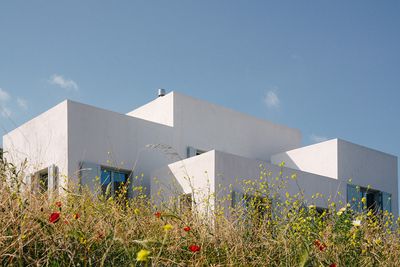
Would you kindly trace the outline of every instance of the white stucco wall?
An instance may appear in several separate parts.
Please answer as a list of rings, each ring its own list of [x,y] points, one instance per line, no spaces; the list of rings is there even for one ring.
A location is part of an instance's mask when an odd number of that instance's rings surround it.
[[[152,172],[151,177],[156,179],[155,183],[152,179],[151,190],[151,196],[158,204],[171,198],[175,198],[181,194],[186,193],[191,193],[193,189],[197,198],[200,202],[205,199],[207,204],[211,203],[210,207],[222,208],[226,215],[228,215],[231,201],[228,196],[233,190],[237,193],[244,193],[242,182],[246,180],[259,181],[261,171],[260,164],[264,166],[267,171],[271,173],[270,179],[275,179],[281,171],[280,167],[269,163],[243,157],[218,151],[211,151],[204,154],[171,164],[156,171]],[[293,195],[303,190],[307,204],[314,204],[320,207],[326,207],[327,199],[330,197],[337,202],[341,201],[346,202],[345,195],[346,183],[330,178],[287,168],[283,168],[283,177],[289,177],[287,187],[279,191],[282,197],[288,192]],[[213,197],[209,199],[198,196],[208,191]],[[323,194],[325,198],[313,199],[310,197],[317,193]],[[289,178],[293,174],[297,174],[297,182]],[[199,205],[199,209],[204,208],[204,205]],[[190,177],[191,185],[186,177]],[[162,194],[158,194],[161,189]],[[216,199],[212,198],[216,195]]]
[[[244,192],[240,185],[242,181],[248,180],[259,181],[261,172],[260,163],[270,175],[269,179],[275,179],[282,169],[282,177],[288,181],[287,187],[279,191],[281,196],[284,198],[286,191],[293,195],[299,192],[300,190],[304,192],[305,199],[308,205],[313,204],[317,206],[326,208],[327,199],[330,197],[337,202],[341,201],[345,203],[346,184],[335,179],[289,168],[282,168],[276,165],[266,162],[259,161],[235,155],[220,152],[216,151],[216,180],[215,188],[228,188],[233,183],[233,190],[237,192]],[[325,198],[314,199],[310,198],[317,193],[323,194]],[[221,190],[218,198],[222,198],[226,191]],[[230,204],[229,201],[224,203],[225,212]],[[290,178],[294,173],[297,177],[296,181]]]
[[[149,191],[149,171],[167,164],[178,160],[178,158],[168,154],[165,149],[159,148],[145,148],[149,144],[172,144],[172,132],[171,127],[132,117],[87,105],[70,101],[68,112],[68,129],[69,143],[68,147],[69,151],[68,155],[69,161],[69,177],[78,181],[78,171],[80,162],[87,162],[106,167],[112,167],[124,170],[134,170],[134,176],[144,174],[144,184]],[[87,179],[94,178],[98,173],[94,172],[90,175],[86,175]]]
[[[365,187],[369,185],[372,189],[376,189],[382,191],[392,194],[392,209],[397,215],[398,209],[398,182],[397,157],[392,155],[362,146],[339,139],[338,142],[338,175],[341,180],[346,181],[351,178],[353,184]]]
[[[187,147],[190,146],[205,151],[213,150],[214,149],[227,152],[268,161],[271,155],[283,151],[299,147],[301,140],[301,134],[299,130],[276,124],[250,116],[216,105],[175,92],[171,92],[163,97],[159,97],[149,103],[130,112],[127,115],[150,121],[172,126],[173,136],[173,140],[172,144],[182,157],[186,156]]]
[[[278,165],[282,162],[284,162],[286,167],[303,171],[333,178],[338,179],[338,139],[333,139],[327,141],[311,145],[288,151],[271,156],[271,163]]]
[[[198,210],[207,212],[207,209],[211,211],[214,207],[215,177],[215,151],[209,151],[209,152],[190,158],[186,159],[170,164],[151,173],[151,199],[157,204],[168,203],[172,200],[173,202],[179,195],[186,194],[192,194]]]
[[[339,139],[331,140],[312,145],[271,156],[271,163],[278,164],[283,161],[287,167],[334,178],[342,181],[342,183],[347,183],[351,178],[351,183],[358,186],[367,187],[392,194],[392,209],[395,214],[398,214],[398,182],[397,157],[375,150]]]
[[[338,190],[345,194],[345,185],[350,177],[355,185],[368,186],[393,194],[393,211],[398,211],[397,172],[397,158],[393,156],[336,139],[305,147],[299,149],[301,136],[298,130],[265,121],[222,107],[173,92],[131,112],[126,115],[70,101],[65,101],[32,120],[24,124],[3,137],[4,150],[10,152],[4,156],[15,163],[21,162],[26,157],[29,161],[33,172],[55,164],[59,169],[60,174],[68,176],[70,181],[79,182],[79,177],[93,189],[93,179],[99,175],[100,166],[109,167],[125,170],[134,170],[134,176],[143,174],[143,185],[150,190],[150,176],[164,175],[166,171],[179,179],[183,175],[178,167],[183,162],[192,176],[199,177],[195,180],[202,189],[204,171],[211,171],[207,174],[216,179],[212,186],[227,185],[234,178],[259,176],[258,163],[262,162],[273,171],[279,171],[279,167],[275,165],[284,161],[286,165],[285,173],[296,171],[302,177],[299,182],[307,192],[331,193]],[[211,152],[182,161],[186,156],[188,146]],[[78,171],[82,162],[91,167],[86,170],[83,178]],[[186,192],[187,187],[183,186],[182,190]]]
[[[301,140],[301,134],[299,130],[276,124],[250,116],[216,105],[178,93],[173,93],[174,97],[174,135],[175,143],[181,144],[180,150],[183,154],[188,146],[192,146],[198,149],[207,151],[215,149],[216,150],[234,154],[242,155],[246,157],[269,161],[271,155],[283,151],[299,147]]]
[[[126,114],[126,115],[162,124],[169,126],[174,126],[174,93],[170,93],[162,97],[159,97],[152,101]]]
[[[20,152],[30,154],[30,160],[40,167],[56,163],[60,169],[60,173],[69,177],[70,181],[79,182],[81,162],[94,168],[87,168],[84,182],[88,183],[99,174],[98,166],[112,167],[129,170],[135,167],[135,175],[144,174],[145,184],[148,188],[149,175],[152,170],[186,157],[188,146],[203,150],[219,149],[227,152],[241,154],[257,158],[267,158],[274,152],[299,146],[300,136],[299,131],[258,119],[196,99],[172,92],[166,96],[158,98],[126,115],[70,101],[66,101],[42,115],[16,129],[12,134]],[[165,146],[150,149],[145,147],[149,144],[160,144]],[[26,135],[34,147],[27,145],[21,137]],[[43,157],[41,150],[47,150],[49,157]],[[11,148],[7,141],[5,136],[5,149]],[[57,110],[62,106],[62,111]],[[41,164],[36,164],[41,160]]]
[[[54,163],[57,167],[60,174],[67,174],[68,159],[66,156],[68,152],[67,116],[68,100],[61,103],[3,136],[4,156],[7,160],[18,165],[26,159],[28,160],[28,169],[24,172],[27,174],[32,174],[40,170],[47,168]],[[64,185],[64,179],[60,179],[60,185]]]

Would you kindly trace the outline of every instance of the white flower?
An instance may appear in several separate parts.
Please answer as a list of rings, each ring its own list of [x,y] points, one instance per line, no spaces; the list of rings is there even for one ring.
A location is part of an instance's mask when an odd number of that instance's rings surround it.
[[[357,227],[361,225],[361,220],[360,220],[356,219],[358,220],[353,220],[352,222],[353,226]]]

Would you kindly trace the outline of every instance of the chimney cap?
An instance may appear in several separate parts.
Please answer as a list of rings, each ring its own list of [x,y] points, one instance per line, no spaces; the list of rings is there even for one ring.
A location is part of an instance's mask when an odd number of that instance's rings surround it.
[[[158,91],[158,97],[162,97],[165,96],[165,89],[159,88]]]

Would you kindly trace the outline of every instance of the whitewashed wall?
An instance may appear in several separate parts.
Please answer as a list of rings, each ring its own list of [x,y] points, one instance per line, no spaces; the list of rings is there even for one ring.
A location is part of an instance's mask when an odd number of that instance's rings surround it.
[[[162,97],[159,97],[152,101],[126,114],[130,116],[154,122],[170,126],[174,126],[174,93],[170,93]]]
[[[338,177],[338,139],[333,139],[331,140],[315,144],[284,152],[271,156],[271,162],[278,165],[282,162],[284,162],[286,166],[290,168],[312,173],[337,179]]]
[[[393,210],[397,212],[397,158],[389,155],[336,139],[299,149],[301,136],[298,130],[279,125],[180,94],[172,92],[149,103],[131,112],[126,115],[70,101],[65,101],[16,129],[3,137],[4,150],[8,151],[7,158],[16,163],[28,158],[33,172],[55,164],[58,168],[60,175],[68,176],[71,182],[79,182],[79,177],[92,188],[95,177],[99,175],[100,166],[113,167],[125,170],[134,170],[134,176],[143,176],[143,182],[149,191],[151,173],[167,165],[185,158],[188,146],[205,151],[217,150],[218,158],[213,176],[222,178],[216,180],[215,185],[224,184],[233,176],[258,175],[251,166],[259,164],[257,160],[278,164],[284,160],[287,167],[297,170],[303,176],[304,187],[311,191],[320,192],[332,192],[335,179],[339,180],[341,191],[347,178],[353,178],[353,183],[365,186],[370,185],[374,188],[393,194]],[[189,159],[185,163],[191,166],[192,172],[199,174],[196,166],[201,158],[208,169],[212,169],[210,153],[203,157],[196,157],[196,165]],[[85,166],[92,166],[83,173],[78,171],[83,162]],[[239,161],[229,153],[242,156]],[[172,165],[166,168],[174,170],[177,165]],[[265,163],[273,170],[276,166]]]
[[[28,169],[26,169],[26,175],[32,174],[36,172],[49,167],[53,164],[57,166],[61,177],[68,174],[68,157],[67,159],[68,147],[67,114],[68,100],[61,103],[3,136],[4,156],[6,159],[18,165],[26,159],[28,160]],[[65,179],[59,179],[60,185],[65,185]]]
[[[233,190],[237,193],[244,193],[243,182],[248,180],[259,181],[261,171],[260,164],[271,174],[270,178],[275,179],[281,171],[280,167],[269,163],[222,152],[218,151],[211,151],[204,154],[179,162],[171,164],[152,173],[151,177],[156,178],[156,182],[152,181],[151,190],[152,199],[158,200],[157,204],[184,193],[191,193],[193,188],[197,196],[209,191],[212,196],[217,196],[206,200],[206,204],[212,203],[209,207],[222,208],[227,216],[231,201],[228,196]],[[307,204],[312,204],[322,207],[326,207],[327,199],[330,197],[337,202],[341,201],[346,202],[345,196],[346,184],[336,179],[326,177],[308,173],[288,168],[283,168],[282,177],[289,177],[288,182],[288,186],[279,192],[284,199],[286,191],[293,195],[303,190]],[[324,194],[324,198],[312,199],[312,195],[317,193]],[[292,174],[297,174],[297,182],[291,179]],[[192,183],[191,187],[188,181],[188,175]],[[206,205],[199,205],[200,209]],[[158,195],[160,189],[162,194]],[[196,197],[201,200],[205,198]]]
[[[287,167],[303,171],[331,177],[346,183],[351,179],[352,184],[364,187],[370,186],[371,188],[392,194],[392,209],[394,213],[398,214],[398,180],[397,157],[379,151],[338,139],[331,140],[312,145],[271,156],[271,163],[278,164],[283,161]]]
[[[155,171],[151,172],[151,197],[154,202],[159,205],[163,203],[169,203],[172,201],[177,200],[177,197],[183,194],[192,194],[194,200],[198,211],[205,212],[207,213],[207,209],[212,210],[214,209],[215,176],[215,151],[210,151],[198,156],[182,160],[168,165]]]
[[[149,191],[149,171],[160,167],[177,160],[177,158],[166,154],[164,149],[145,148],[149,144],[170,144],[172,141],[172,131],[171,127],[109,111],[70,101],[68,109],[68,134],[69,140],[68,144],[69,174],[70,178],[78,181],[78,171],[80,162],[90,163],[90,165],[110,167],[126,170],[134,170],[134,176],[139,176],[139,181],[142,173],[144,173],[144,184]],[[92,166],[93,172],[85,171],[85,183],[91,184],[93,178],[100,173]]]
[[[231,153],[238,154],[253,158],[268,160],[272,154],[300,147],[301,137],[299,130],[276,124],[263,120],[232,110],[200,100],[176,92],[172,92],[162,97],[157,98],[151,102],[129,113],[127,115],[163,124],[173,126],[173,140],[172,144],[182,157],[186,157],[186,151],[188,146],[207,151],[214,149]]]
[[[398,209],[398,181],[397,158],[395,156],[372,149],[345,141],[338,139],[338,167],[339,165],[338,173],[339,179],[346,181],[351,178],[353,184],[359,185],[365,187],[369,187],[392,194],[392,209],[397,215]]]

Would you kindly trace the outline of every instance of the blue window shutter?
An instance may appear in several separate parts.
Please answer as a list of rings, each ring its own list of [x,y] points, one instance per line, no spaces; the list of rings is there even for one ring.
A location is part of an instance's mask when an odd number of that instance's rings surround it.
[[[356,211],[361,211],[362,208],[361,203],[362,194],[358,188],[357,187],[357,186],[351,184],[347,184],[347,203],[349,203],[350,204],[352,209]]]
[[[382,207],[383,211],[393,212],[392,211],[392,207],[391,203],[392,203],[391,199],[391,195],[390,193],[382,192]]]

